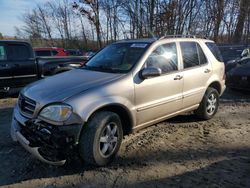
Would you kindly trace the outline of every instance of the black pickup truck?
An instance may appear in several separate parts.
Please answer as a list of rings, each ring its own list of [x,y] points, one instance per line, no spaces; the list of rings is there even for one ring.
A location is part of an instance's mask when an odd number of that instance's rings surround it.
[[[59,73],[70,70],[74,68],[78,67],[85,63],[86,59],[82,57],[35,57],[33,50],[31,46],[28,42],[18,41],[6,41],[0,40],[0,94],[4,95],[18,92],[22,87],[30,83],[39,79]]]

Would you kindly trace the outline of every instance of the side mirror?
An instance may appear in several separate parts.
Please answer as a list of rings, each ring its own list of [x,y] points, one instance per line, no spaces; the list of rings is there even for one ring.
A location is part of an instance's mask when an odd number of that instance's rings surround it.
[[[140,76],[142,79],[146,79],[159,76],[163,73],[162,72],[160,68],[150,67],[146,67],[148,68],[145,68],[141,71]]]
[[[245,49],[245,51],[244,49],[241,55],[241,57],[245,57],[249,55],[249,49]]]

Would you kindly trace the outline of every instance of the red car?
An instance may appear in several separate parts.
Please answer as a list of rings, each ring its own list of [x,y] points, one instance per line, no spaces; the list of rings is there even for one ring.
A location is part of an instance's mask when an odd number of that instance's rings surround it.
[[[33,48],[34,51],[36,56],[41,56],[39,57],[44,56],[66,56],[70,55],[63,49],[65,48],[49,47],[43,47],[39,48]]]

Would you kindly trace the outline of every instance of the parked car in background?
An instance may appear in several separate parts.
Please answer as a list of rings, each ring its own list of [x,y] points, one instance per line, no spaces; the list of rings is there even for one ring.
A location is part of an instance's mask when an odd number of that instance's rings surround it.
[[[238,57],[227,62],[225,68],[225,72],[227,72],[231,70],[233,68],[239,63],[237,62],[240,62],[245,59],[250,58],[250,48],[246,48],[242,50],[240,55]]]
[[[239,59],[241,56],[241,54],[245,47],[244,45],[235,45],[229,44],[225,45],[226,44],[222,45],[218,45],[218,46],[220,50],[225,64],[226,64],[230,61],[237,59]]]
[[[231,64],[230,70],[229,68],[227,69],[229,69],[226,74],[226,85],[230,88],[235,89],[246,90],[250,90],[250,57],[248,56],[246,56],[235,62]]]
[[[36,82],[24,88],[20,94],[13,116],[11,128],[12,139],[19,142],[25,149],[44,162],[55,165],[63,165],[70,154],[77,150],[84,161],[88,163],[101,166],[107,164],[113,160],[119,149],[124,135],[143,128],[188,111],[194,111],[197,117],[206,120],[210,119],[216,114],[219,104],[219,98],[225,90],[225,82],[224,65],[219,50],[214,42],[206,39],[178,37],[170,39],[166,36],[159,39],[144,39],[119,41],[104,48],[86,63],[83,67]]]
[[[83,56],[83,51],[79,49],[67,49],[66,51],[69,56]]]
[[[241,54],[241,58],[250,58],[250,48],[247,48],[243,50]]]
[[[33,48],[34,52],[35,52],[35,56],[39,57],[50,56],[67,56],[69,55],[66,50],[63,49],[65,48],[49,47],[40,47],[42,48],[38,47],[40,48]]]
[[[0,93],[6,95],[17,92],[24,86],[32,82],[45,77],[54,75],[63,72],[67,71],[80,66],[86,62],[82,57],[35,57],[32,48],[30,44],[26,42],[16,41],[6,41],[0,40]]]

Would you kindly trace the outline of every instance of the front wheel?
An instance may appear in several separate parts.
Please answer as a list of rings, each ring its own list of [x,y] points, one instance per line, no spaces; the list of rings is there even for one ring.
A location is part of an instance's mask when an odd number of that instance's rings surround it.
[[[115,113],[107,111],[101,111],[93,115],[83,130],[82,134],[80,138],[79,147],[79,152],[81,157],[88,163],[93,164],[98,166],[102,166],[107,164],[111,162],[114,158],[118,151],[122,141],[123,134],[121,121],[118,115]]]
[[[206,92],[200,104],[198,109],[195,112],[198,117],[205,120],[211,119],[216,113],[218,109],[219,103],[219,94],[217,90],[209,87]]]

